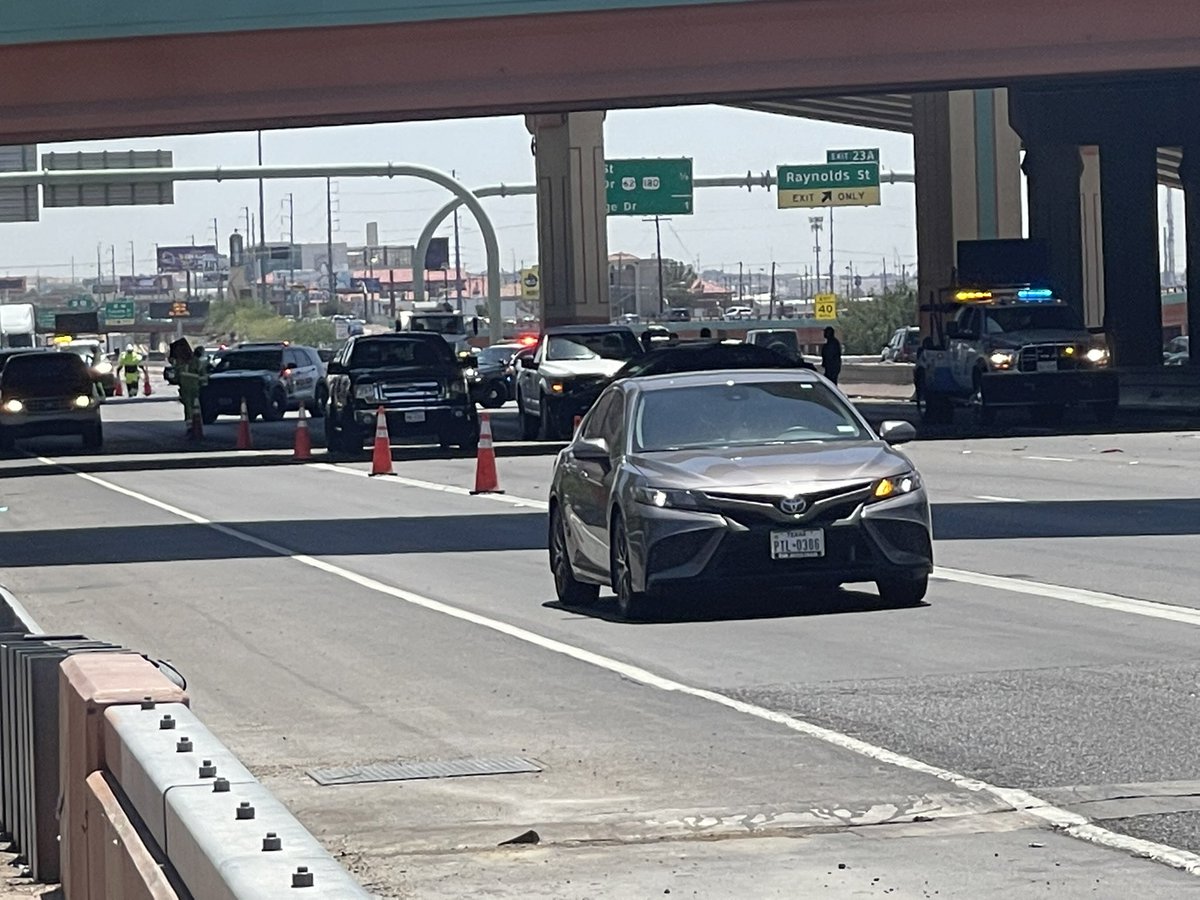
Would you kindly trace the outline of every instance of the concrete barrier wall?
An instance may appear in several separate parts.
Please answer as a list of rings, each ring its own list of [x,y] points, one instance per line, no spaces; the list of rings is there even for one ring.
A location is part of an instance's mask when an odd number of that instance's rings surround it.
[[[60,751],[62,879],[66,900],[165,900],[176,897],[210,900],[252,900],[301,895],[339,900],[369,896],[286,808],[249,771],[190,710],[186,694],[151,663],[137,654],[95,652],[66,659],[60,666]]]

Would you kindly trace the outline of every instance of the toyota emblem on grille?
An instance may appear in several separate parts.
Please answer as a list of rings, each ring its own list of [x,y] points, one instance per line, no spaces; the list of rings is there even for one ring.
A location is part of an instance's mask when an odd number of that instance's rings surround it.
[[[783,513],[791,515],[797,515],[804,512],[807,507],[807,501],[802,497],[794,497],[781,499],[778,506]]]

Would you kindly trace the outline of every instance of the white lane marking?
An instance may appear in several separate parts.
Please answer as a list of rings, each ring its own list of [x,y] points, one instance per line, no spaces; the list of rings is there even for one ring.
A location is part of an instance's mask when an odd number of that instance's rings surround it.
[[[1024,789],[1002,787],[949,770],[821,726],[713,691],[688,685],[636,666],[516,626],[399,588],[308,555],[295,553],[287,548],[189,512],[127,488],[39,456],[40,460],[72,473],[90,483],[154,507],[369,590],[439,614],[482,627],[520,641],[612,673],[652,688],[702,700],[791,730],[860,756],[938,779],[964,790],[989,794],[1013,808],[1041,819],[1051,828],[1104,847],[1147,858],[1194,875],[1200,875],[1200,854],[1116,833],[1090,823],[1086,817],[1051,804]]]
[[[505,494],[487,494],[473,495],[468,488],[404,477],[396,475],[387,477],[386,482],[427,490],[464,496],[470,496],[523,508],[530,508],[548,511],[548,501],[536,500]],[[370,473],[364,470],[328,463],[308,463],[309,468],[363,477],[370,477]]]
[[[1059,462],[1065,462],[1067,463],[1076,461],[1072,458],[1050,456],[1034,456],[1023,456],[1024,459],[1036,461]]]
[[[1020,498],[1014,498],[990,495],[977,495],[972,498],[974,499],[999,503],[1024,503],[1028,501]]]
[[[935,578],[1015,593],[1049,598],[1107,610],[1200,626],[1200,609],[1148,600],[1132,598],[1079,588],[1067,587],[1005,576],[998,576],[938,566],[932,574]]]

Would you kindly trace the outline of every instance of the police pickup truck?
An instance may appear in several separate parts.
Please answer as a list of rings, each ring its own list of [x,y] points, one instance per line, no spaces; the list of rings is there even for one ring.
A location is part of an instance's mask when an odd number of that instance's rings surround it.
[[[1048,288],[1027,287],[952,288],[942,292],[942,301],[931,310],[931,332],[923,341],[914,369],[915,397],[924,422],[948,423],[957,404],[971,408],[981,422],[992,422],[998,409],[1024,408],[1048,425],[1058,420],[1067,406],[1086,407],[1102,422],[1112,419],[1118,404],[1117,374],[1110,367],[1110,354],[1102,335],[1086,327],[1077,312]]]

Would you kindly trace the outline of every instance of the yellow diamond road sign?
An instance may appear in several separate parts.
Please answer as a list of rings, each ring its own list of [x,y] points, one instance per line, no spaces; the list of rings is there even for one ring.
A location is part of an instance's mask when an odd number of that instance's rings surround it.
[[[835,320],[837,316],[836,294],[818,294],[814,299],[815,319],[820,320]]]

